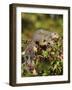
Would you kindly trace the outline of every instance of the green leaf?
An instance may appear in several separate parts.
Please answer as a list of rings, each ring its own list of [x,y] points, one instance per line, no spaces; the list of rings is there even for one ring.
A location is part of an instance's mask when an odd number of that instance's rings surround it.
[[[43,51],[42,54],[44,57],[48,57],[48,51]]]

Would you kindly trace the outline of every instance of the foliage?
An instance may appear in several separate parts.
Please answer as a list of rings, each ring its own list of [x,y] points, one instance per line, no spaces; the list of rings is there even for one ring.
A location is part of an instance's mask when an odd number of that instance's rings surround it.
[[[37,49],[36,50],[38,51],[35,52],[35,56],[32,61],[31,63],[26,63],[28,64],[24,63],[22,65],[22,76],[42,76],[57,75],[62,75],[63,73],[63,52],[62,41],[62,37],[57,38],[59,39],[53,44],[55,45],[48,44],[44,46],[38,45]]]

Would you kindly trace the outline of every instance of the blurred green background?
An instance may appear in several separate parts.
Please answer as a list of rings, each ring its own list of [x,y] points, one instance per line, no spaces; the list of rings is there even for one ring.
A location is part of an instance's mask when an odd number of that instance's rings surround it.
[[[21,21],[22,25],[21,23],[22,27],[22,39],[30,39],[31,38],[33,33],[37,30],[40,29],[44,29],[52,32],[56,32],[60,34],[62,37],[63,33],[63,15],[48,14],[43,14],[35,13],[21,13]]]

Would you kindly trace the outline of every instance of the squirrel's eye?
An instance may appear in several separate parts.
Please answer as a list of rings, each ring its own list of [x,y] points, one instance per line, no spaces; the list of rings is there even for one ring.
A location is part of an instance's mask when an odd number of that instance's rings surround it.
[[[50,44],[50,42],[47,43]]]
[[[46,40],[43,40],[44,43]]]
[[[34,43],[39,44],[39,42],[37,41]]]

